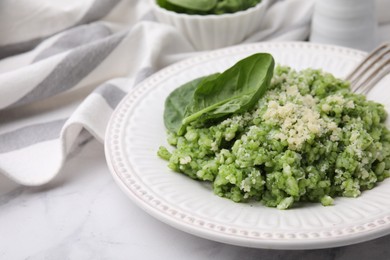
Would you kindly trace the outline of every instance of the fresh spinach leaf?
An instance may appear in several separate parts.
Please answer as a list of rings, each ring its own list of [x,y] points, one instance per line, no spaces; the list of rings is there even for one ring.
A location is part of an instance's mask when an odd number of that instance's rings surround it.
[[[209,11],[215,7],[217,3],[218,0],[165,0],[168,2],[179,7],[192,10],[204,12]]]
[[[156,0],[156,2],[159,6],[168,10],[173,11],[179,13],[196,14],[200,15],[217,14],[232,13],[248,9],[258,4],[262,0]]]
[[[245,10],[255,6],[256,5],[261,1],[259,0],[220,0],[213,11],[217,14],[229,13],[233,13],[241,10]]]
[[[169,131],[177,133],[185,130],[181,129],[182,125],[182,121],[186,112],[186,108],[191,101],[196,88],[198,87],[201,82],[207,82],[208,80],[212,80],[220,74],[218,73],[212,74],[208,76],[195,79],[181,86],[170,93],[165,102],[164,118],[164,122],[166,127]]]
[[[156,0],[157,4],[161,7],[168,10],[179,13],[187,13],[187,9],[179,7],[168,2],[168,0]]]
[[[193,122],[201,124],[209,123],[231,114],[240,113],[250,110],[267,90],[273,75],[274,65],[274,59],[270,54],[264,53],[258,53],[241,60],[233,66],[222,73],[213,74],[193,80],[179,87],[170,94],[165,101],[164,120],[165,125],[168,130],[179,135],[183,135],[187,125]]]
[[[201,122],[205,122],[211,119],[216,119],[231,114],[244,112],[252,108],[268,88],[273,75],[274,61],[272,55],[265,53],[259,53],[248,57],[238,62],[213,80],[202,82],[195,90],[191,103],[187,109],[182,122],[184,126],[196,120]]]

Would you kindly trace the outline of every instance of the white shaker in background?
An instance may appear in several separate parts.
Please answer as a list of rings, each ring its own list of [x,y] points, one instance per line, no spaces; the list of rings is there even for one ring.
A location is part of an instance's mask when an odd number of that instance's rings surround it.
[[[375,1],[371,0],[317,0],[315,5],[311,28],[310,41],[315,42],[339,45],[358,49],[366,51],[370,51],[375,48],[377,33],[377,23],[375,5]]]

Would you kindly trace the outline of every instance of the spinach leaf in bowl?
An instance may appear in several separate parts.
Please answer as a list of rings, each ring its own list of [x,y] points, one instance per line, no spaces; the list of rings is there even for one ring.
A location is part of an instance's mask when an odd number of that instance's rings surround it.
[[[216,0],[195,0],[197,1],[191,0],[167,0],[167,2],[180,7],[183,8],[196,11],[205,12],[212,10],[216,6],[218,1]]]
[[[161,7],[165,9],[179,13],[194,14],[204,15],[211,14],[216,14],[233,13],[251,8],[261,2],[261,0],[156,0],[157,4]]]
[[[218,1],[218,3],[215,7],[214,12],[216,14],[233,13],[239,11],[248,9],[255,6],[256,5],[261,1],[259,0],[220,0],[222,1]]]

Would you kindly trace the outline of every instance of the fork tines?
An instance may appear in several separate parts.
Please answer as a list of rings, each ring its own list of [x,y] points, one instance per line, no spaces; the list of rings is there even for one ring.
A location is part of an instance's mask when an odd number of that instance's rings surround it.
[[[366,94],[384,77],[390,72],[390,43],[385,43],[377,48],[362,61],[352,72],[346,79],[351,82],[351,87],[353,91],[359,93]]]

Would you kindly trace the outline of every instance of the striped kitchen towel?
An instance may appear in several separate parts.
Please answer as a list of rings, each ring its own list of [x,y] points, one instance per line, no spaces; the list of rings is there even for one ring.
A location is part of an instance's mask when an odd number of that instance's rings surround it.
[[[82,145],[94,138],[103,143],[107,123],[115,107],[131,88],[151,74],[172,63],[196,54],[189,42],[175,28],[155,22],[148,0],[17,0],[2,0],[0,4],[0,172],[20,184],[33,186],[47,183],[58,174],[69,156],[76,156]],[[279,1],[275,0],[261,30],[245,41],[249,42],[267,40],[304,40],[308,37],[313,0],[291,0]],[[284,15],[285,10],[289,10],[289,16]]]
[[[94,137],[103,143],[106,125],[114,108],[130,88],[157,70],[183,57],[180,53],[190,53],[193,49],[186,40],[172,28],[155,23],[147,1],[125,0],[64,0],[58,1],[36,0],[5,0],[0,3],[0,167],[1,172],[20,184],[29,185],[40,185],[48,182],[59,172],[70,153],[78,151],[77,147]]]

